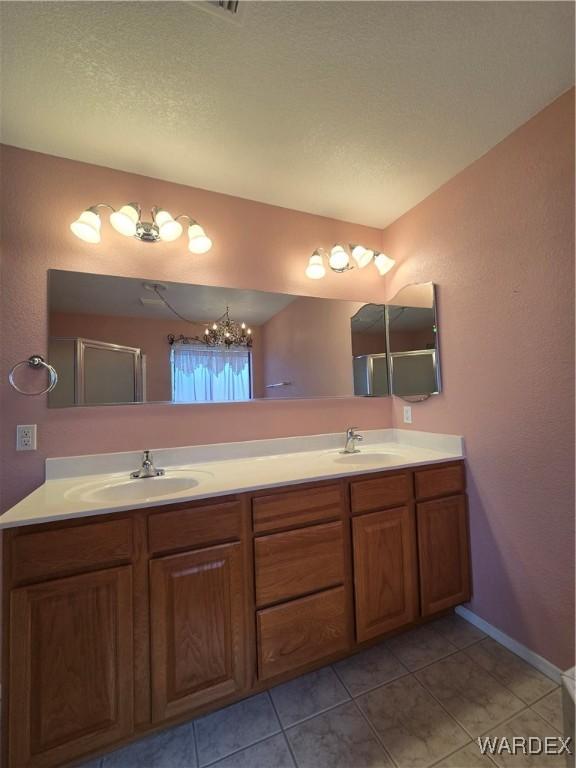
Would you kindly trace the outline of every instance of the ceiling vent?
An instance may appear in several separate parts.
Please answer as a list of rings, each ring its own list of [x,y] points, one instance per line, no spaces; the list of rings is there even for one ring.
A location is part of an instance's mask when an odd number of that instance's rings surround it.
[[[239,0],[209,0],[209,4],[218,8],[226,12],[233,14],[237,14],[239,9]]]

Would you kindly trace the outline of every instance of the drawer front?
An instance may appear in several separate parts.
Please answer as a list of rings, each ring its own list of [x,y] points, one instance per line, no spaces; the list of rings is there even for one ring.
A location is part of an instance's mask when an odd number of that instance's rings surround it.
[[[253,498],[253,524],[255,533],[263,533],[290,527],[329,520],[342,516],[344,502],[340,484],[288,491]]]
[[[431,498],[446,495],[464,493],[466,484],[465,481],[465,465],[461,462],[456,464],[440,465],[428,469],[415,471],[415,487],[416,497],[420,499]]]
[[[149,548],[151,554],[159,554],[241,539],[241,509],[238,500],[214,504],[188,507],[164,512],[160,511],[149,516],[148,521]]]
[[[344,547],[342,522],[334,522],[261,537],[255,540],[256,586],[256,599],[258,607],[303,595],[343,583],[344,579]]]
[[[346,600],[344,587],[339,587],[334,589],[257,612],[258,653],[259,679],[264,680],[301,667],[349,648],[349,636],[346,612]]]
[[[133,554],[133,532],[132,521],[129,517],[99,522],[26,533],[15,532],[11,541],[11,576],[14,585],[52,578],[129,562]]]
[[[412,496],[411,477],[409,472],[402,471],[371,479],[351,482],[351,506],[353,514],[379,510],[388,507],[395,507],[406,503]]]

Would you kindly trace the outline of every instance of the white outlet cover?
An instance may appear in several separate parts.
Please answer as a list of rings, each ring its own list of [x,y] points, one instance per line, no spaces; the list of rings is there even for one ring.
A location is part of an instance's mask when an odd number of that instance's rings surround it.
[[[412,424],[412,407],[410,406],[404,406],[403,411],[403,419],[404,423]]]
[[[17,425],[16,438],[16,451],[33,451],[37,449],[37,425]]]

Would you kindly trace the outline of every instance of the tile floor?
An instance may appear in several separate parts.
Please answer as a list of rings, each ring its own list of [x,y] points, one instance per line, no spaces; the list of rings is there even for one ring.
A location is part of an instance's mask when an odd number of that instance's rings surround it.
[[[478,735],[503,736],[558,736],[562,726],[560,689],[556,684],[458,616],[445,618],[395,637],[361,653],[191,722],[165,731],[85,765],[81,768],[318,768],[496,768],[542,768],[565,765],[565,757],[482,756],[475,740]]]

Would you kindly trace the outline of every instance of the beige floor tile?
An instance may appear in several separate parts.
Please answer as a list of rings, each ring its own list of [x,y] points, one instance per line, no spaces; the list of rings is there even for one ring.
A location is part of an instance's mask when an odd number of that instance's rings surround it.
[[[373,732],[352,701],[286,730],[286,734],[293,750],[299,768],[392,768],[392,764]]]
[[[468,657],[465,652],[461,651],[416,673],[416,676],[462,726],[474,737],[497,725],[524,707],[524,703]]]
[[[336,672],[352,696],[357,696],[369,690],[408,673],[408,671],[392,653],[387,648],[384,644],[380,644],[352,656],[334,664]]]
[[[275,688],[270,691],[274,705],[283,727],[288,727],[346,701],[350,698],[346,690],[331,667],[325,667],[290,681]]]
[[[488,638],[466,649],[466,653],[479,665],[494,676],[527,704],[534,702],[556,687],[556,683],[547,677],[516,655],[492,639]]]
[[[482,755],[476,742],[472,742],[435,765],[434,768],[494,768],[495,764],[488,755]]]
[[[265,740],[212,764],[211,768],[294,768],[295,765],[285,738],[282,733]]]
[[[192,722],[152,735],[105,756],[102,762],[102,768],[195,768],[197,764],[194,740],[194,731]]]
[[[387,750],[400,768],[425,768],[469,741],[469,737],[463,730],[413,676],[406,676],[370,692],[358,698],[357,703],[379,734]]]
[[[460,649],[462,649],[486,637],[485,633],[481,631],[469,622],[454,614],[434,621],[431,625],[434,629]]]
[[[562,689],[558,687],[539,701],[533,704],[532,707],[539,715],[561,733],[563,733],[564,729],[562,706]]]
[[[207,765],[279,732],[281,729],[268,694],[262,693],[200,718],[195,723],[198,755],[200,767]]]
[[[457,647],[430,626],[426,625],[398,635],[387,642],[387,646],[392,652],[409,670],[414,671],[457,651]]]
[[[506,737],[509,741],[515,737],[522,737],[526,738],[535,737],[542,739],[546,737],[558,737],[559,733],[529,708],[508,722],[489,732],[489,737]],[[565,755],[552,755],[538,754],[526,755],[517,750],[516,754],[510,754],[504,753],[491,755],[494,762],[501,768],[544,768],[557,766],[559,768],[566,768]]]

